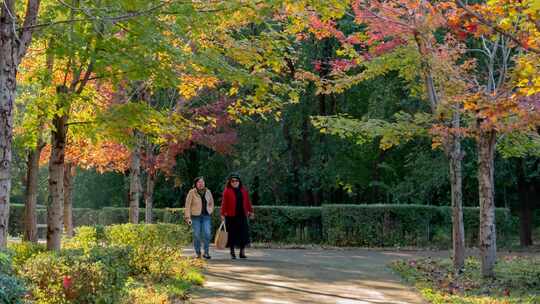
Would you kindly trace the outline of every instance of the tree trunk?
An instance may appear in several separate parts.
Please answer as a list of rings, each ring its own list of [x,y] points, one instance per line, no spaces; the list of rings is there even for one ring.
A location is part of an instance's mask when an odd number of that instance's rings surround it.
[[[311,158],[311,147],[309,127],[309,118],[308,113],[303,113],[305,114],[302,121],[301,140],[301,148],[302,166],[305,171],[309,170]],[[312,189],[303,189],[303,198],[304,204],[311,206],[314,204],[315,196]]]
[[[531,199],[532,192],[531,189],[526,189],[524,195],[524,199],[521,200],[520,205],[519,213],[520,229],[520,245],[523,247],[527,247],[533,245],[532,236],[532,223],[533,203]]]
[[[13,0],[4,0],[0,6],[0,249],[5,248],[7,244],[9,213],[11,182],[11,172],[13,124],[13,109],[16,93],[16,82],[17,68],[21,59],[25,54],[32,38],[32,27],[36,22],[40,4],[39,0],[28,0],[22,30],[15,30],[21,28],[18,24],[15,1]]]
[[[461,145],[460,140],[456,138],[453,143],[449,159],[450,168],[449,168],[451,188],[452,214],[452,228],[453,250],[453,261],[454,269],[457,273],[461,272],[464,266],[465,256],[465,241],[463,216],[462,193],[462,162],[463,154],[461,150]]]
[[[16,71],[17,67],[14,61],[14,51],[12,44],[9,25],[3,20],[7,17],[2,14],[2,20],[0,20],[0,116],[0,249],[5,248],[7,243],[9,215],[10,194],[11,186],[11,178],[10,174],[12,157],[12,148],[13,108],[16,92]]]
[[[449,161],[449,169],[452,209],[452,222],[453,258],[453,264],[455,272],[459,273],[463,270],[465,258],[465,241],[463,215],[462,192],[462,161],[464,156],[461,146],[461,138],[457,135],[452,135],[445,146],[446,155]],[[460,114],[457,110],[453,112],[452,128],[456,129],[460,129]]]
[[[23,240],[33,242],[38,242],[37,225],[37,216],[36,209],[38,194],[39,172],[39,161],[41,152],[43,148],[43,143],[41,138],[38,134],[38,142],[36,148],[28,152],[27,167],[27,171],[25,201],[25,217],[24,224],[25,229],[24,233]]]
[[[76,167],[69,163],[65,163],[64,178],[63,180],[64,184],[64,210],[63,214],[64,218],[64,231],[68,237],[73,237],[73,231],[74,227],[73,222],[73,208],[72,204],[73,182],[76,172]]]
[[[67,129],[67,114],[57,115],[53,118],[53,127],[51,139],[51,154],[49,162],[49,195],[47,209],[47,250],[60,250],[61,246],[61,240],[63,228],[64,204],[64,164]]]
[[[286,150],[288,153],[289,167],[291,171],[292,180],[291,187],[287,194],[287,200],[291,202],[297,202],[300,198],[298,194],[299,192],[299,184],[300,180],[299,175],[299,160],[296,151],[296,146],[295,142],[291,133],[290,126],[288,119],[285,116],[282,121],[282,129],[283,137],[285,141],[287,149]]]
[[[140,137],[138,131],[135,131],[136,143],[131,154],[130,175],[129,210],[129,219],[130,223],[139,223],[139,205],[141,193],[141,185],[140,178],[141,166]]]
[[[153,200],[153,196],[155,187],[156,175],[155,173],[149,173],[148,172],[146,181],[145,202],[145,223],[150,224],[152,223],[152,216]]]
[[[532,218],[534,206],[535,188],[531,182],[527,180],[525,172],[526,170],[525,161],[521,158],[518,163],[517,170],[517,185],[519,201],[519,210],[520,232],[520,245],[523,247],[527,247],[533,245],[532,236]]]
[[[477,144],[478,154],[478,173],[479,193],[480,213],[479,242],[481,263],[482,277],[494,277],[494,267],[496,260],[496,238],[495,215],[494,192],[494,162],[496,142],[496,132],[492,131],[481,131]]]

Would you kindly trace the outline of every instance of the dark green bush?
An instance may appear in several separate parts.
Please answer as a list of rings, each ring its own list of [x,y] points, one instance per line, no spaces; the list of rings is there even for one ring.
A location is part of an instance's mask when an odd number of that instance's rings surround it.
[[[322,239],[321,207],[296,207],[256,206],[255,209],[256,218],[250,222],[251,236],[253,241],[262,242],[305,243],[320,243]]]
[[[339,246],[423,246],[431,244],[441,247],[451,247],[451,208],[421,205],[324,205],[322,212],[324,238],[329,244]],[[467,246],[476,246],[478,238],[479,208],[464,208],[464,222]],[[498,242],[504,244],[514,231],[511,217],[507,209],[496,209],[497,230],[499,231]]]
[[[101,211],[99,210],[92,209],[88,208],[75,208],[73,211],[73,222],[74,226],[87,226],[94,225],[98,222],[101,215]]]
[[[12,270],[11,263],[12,263],[10,255],[4,252],[0,252],[0,304],[16,304],[23,303],[22,299],[23,299],[26,289],[22,281],[15,276]]]
[[[374,246],[378,247],[387,246],[423,246],[427,244],[429,238],[431,220],[437,212],[437,207],[421,205],[324,205],[322,211],[324,237],[329,244],[339,246]]]
[[[182,208],[166,208],[165,207],[162,222],[167,223],[179,224],[183,223],[184,213],[184,209]]]
[[[129,209],[127,208],[110,207],[106,207],[99,210],[100,211],[98,220],[97,224],[107,226],[105,225],[121,224],[129,222]]]
[[[511,215],[508,209],[498,208],[495,211],[497,235],[497,245],[502,246],[509,245],[513,235],[517,235],[517,226],[515,220]],[[463,215],[465,231],[465,242],[467,246],[472,247],[477,246],[478,242],[479,226],[479,208],[473,207],[465,207],[463,210]],[[439,214],[436,218],[436,224],[450,236],[451,236],[451,227],[452,223],[451,219],[452,211],[451,207],[439,207]],[[451,245],[451,238],[449,243],[449,246]]]
[[[310,243],[326,243],[337,246],[421,246],[432,245],[442,248],[449,248],[451,244],[451,208],[421,205],[326,205],[322,207],[264,206],[255,206],[256,219],[250,221],[252,242]],[[100,225],[105,226],[129,222],[129,209],[108,207],[100,210],[82,209],[74,209],[75,224]],[[501,246],[508,245],[513,236],[517,234],[516,221],[506,209],[496,209],[496,220],[498,236],[497,242]],[[464,208],[465,233],[467,246],[476,246],[478,238],[479,208]],[[157,223],[167,223],[178,224],[189,233],[189,229],[183,220],[184,208],[153,209],[153,220]],[[16,205],[12,210],[11,224],[22,221],[23,205]],[[214,233],[220,223],[219,207],[217,207],[212,218],[212,229]],[[22,234],[22,225],[16,223],[10,230],[12,234]],[[38,212],[39,217],[44,217],[44,209]],[[141,208],[141,221],[145,218]],[[12,217],[20,215],[20,219]]]
[[[10,235],[17,236],[22,234],[24,230],[24,204],[10,204],[10,211],[9,224],[8,231]],[[40,224],[46,224],[46,209],[39,207],[41,208],[37,208],[37,222]]]

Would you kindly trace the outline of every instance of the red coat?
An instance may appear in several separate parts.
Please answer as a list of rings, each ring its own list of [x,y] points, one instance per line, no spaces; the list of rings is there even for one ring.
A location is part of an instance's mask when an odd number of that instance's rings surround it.
[[[221,208],[221,216],[236,216],[236,195],[234,189],[227,186],[223,192]],[[253,208],[249,196],[247,189],[244,187],[242,187],[241,190],[243,197],[243,202],[245,215],[248,216],[248,213],[253,213]]]

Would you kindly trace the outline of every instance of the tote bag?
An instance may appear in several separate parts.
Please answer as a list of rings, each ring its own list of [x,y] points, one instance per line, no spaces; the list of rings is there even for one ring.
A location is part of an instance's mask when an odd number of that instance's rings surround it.
[[[225,224],[225,222],[221,222],[221,224],[218,229],[215,236],[215,247],[218,249],[225,249],[227,244],[228,238],[228,233]]]

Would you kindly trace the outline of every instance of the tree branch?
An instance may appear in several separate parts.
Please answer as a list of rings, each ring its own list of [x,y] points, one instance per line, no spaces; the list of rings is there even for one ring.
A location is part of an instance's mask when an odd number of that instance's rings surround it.
[[[96,121],[72,121],[74,122],[70,122],[66,123],[66,126],[73,125],[79,125],[90,124],[94,124],[98,122]]]
[[[131,19],[144,15],[151,13],[163,7],[172,1],[165,1],[148,9],[140,11],[135,12],[131,12],[123,15],[117,16],[106,16],[100,17],[90,16],[87,18],[76,18],[45,23],[39,24],[34,24],[23,27],[23,29],[32,29],[45,27],[55,25],[70,23],[86,21],[91,21],[100,20],[109,21],[115,23],[119,21]],[[40,1],[38,0],[32,0],[35,1]]]
[[[21,34],[20,43],[17,50],[18,61],[20,61],[25,54],[30,44],[32,37],[33,30],[32,28],[36,23],[40,5],[40,0],[29,0],[27,6],[25,15],[25,19],[21,30]]]
[[[540,54],[540,49],[532,47],[526,45],[516,37],[490,22],[478,13],[472,10],[465,4],[460,0],[454,0],[458,6],[477,19],[483,24],[489,27],[498,33],[508,38],[520,46],[525,50]]]

